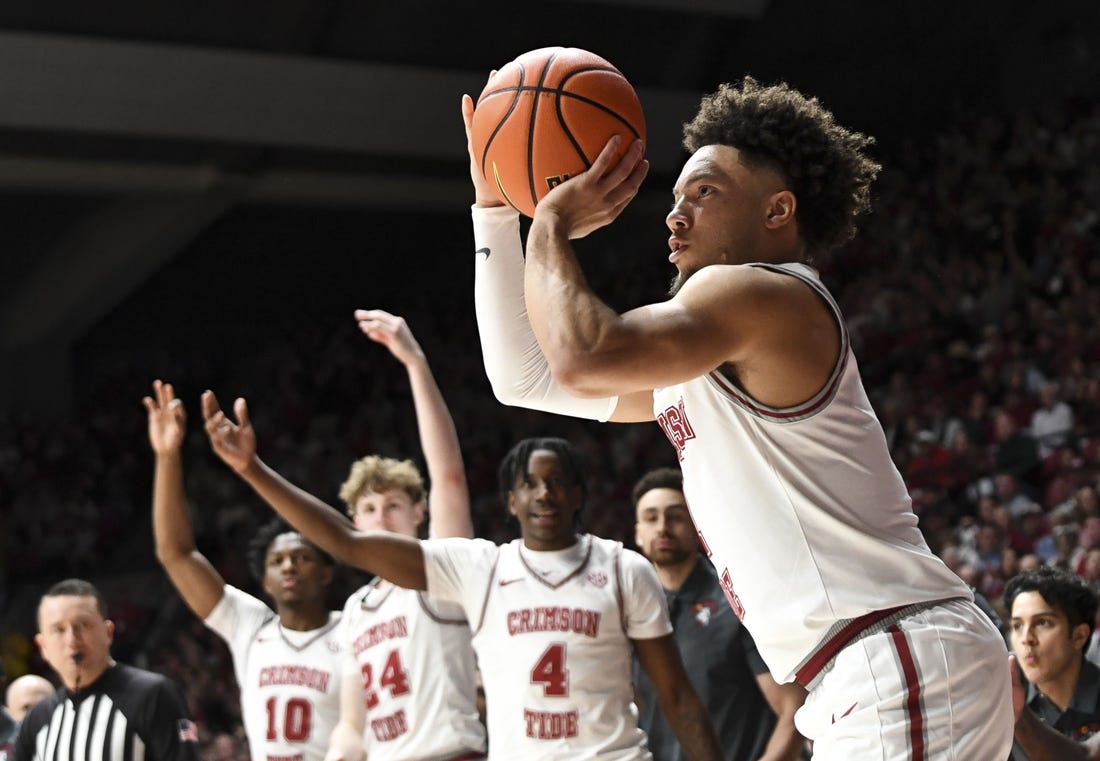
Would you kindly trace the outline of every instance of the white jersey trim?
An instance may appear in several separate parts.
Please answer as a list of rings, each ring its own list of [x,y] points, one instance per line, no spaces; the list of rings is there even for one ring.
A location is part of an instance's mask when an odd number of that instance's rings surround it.
[[[739,388],[716,369],[705,376],[709,383],[737,406],[757,418],[776,423],[793,423],[812,417],[827,407],[837,393],[846,368],[850,344],[848,331],[838,306],[830,294],[820,283],[797,270],[797,265],[775,265],[763,263],[746,265],[797,278],[811,288],[829,307],[840,333],[840,345],[836,360],[830,375],[819,391],[806,401],[791,407],[779,408],[766,405],[756,400]]]

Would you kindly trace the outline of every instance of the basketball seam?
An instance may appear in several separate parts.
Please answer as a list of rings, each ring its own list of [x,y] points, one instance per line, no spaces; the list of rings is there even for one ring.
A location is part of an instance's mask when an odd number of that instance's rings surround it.
[[[514,88],[515,95],[503,117],[498,121],[486,142],[480,161],[482,175],[487,178],[486,163],[488,155],[494,140],[517,107],[522,87]],[[495,167],[493,171],[494,180],[500,195],[515,210],[520,211],[507,195],[504,190]],[[506,92],[513,88],[506,88],[493,93],[483,94],[478,101],[478,105],[496,92]],[[521,84],[525,76],[525,71],[521,63],[520,68],[520,80]]]
[[[621,77],[621,73],[614,69],[600,67],[573,70],[563,77],[557,89],[556,111],[560,127],[572,145],[587,169],[591,167],[591,163],[573,133],[564,116],[562,104],[566,96],[576,101],[583,102],[600,110],[622,123],[633,135],[635,139],[641,138],[639,132],[622,114],[589,97],[566,91],[565,87],[572,78],[578,75],[591,72],[613,72]]]
[[[529,117],[527,147],[527,174],[531,196],[532,207],[537,207],[538,197],[535,183],[533,162],[534,152],[534,135],[541,92],[548,89],[543,86],[551,66],[558,56],[556,51],[545,63],[540,73]],[[520,79],[521,84],[526,81],[525,77]]]

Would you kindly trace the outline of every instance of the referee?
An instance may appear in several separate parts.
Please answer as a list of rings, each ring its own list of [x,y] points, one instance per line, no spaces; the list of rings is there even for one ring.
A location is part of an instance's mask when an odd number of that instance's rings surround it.
[[[15,747],[14,761],[197,761],[197,731],[188,716],[182,695],[174,683],[164,676],[115,662],[109,654],[115,625],[105,617],[106,609],[102,594],[90,582],[70,578],[51,587],[40,601],[38,613],[39,633],[34,637],[43,657],[60,679],[62,687],[34,707],[23,720]]]

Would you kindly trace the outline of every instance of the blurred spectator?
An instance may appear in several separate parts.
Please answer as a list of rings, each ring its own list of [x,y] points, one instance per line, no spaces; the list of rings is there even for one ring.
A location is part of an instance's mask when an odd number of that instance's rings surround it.
[[[1072,408],[1060,398],[1060,385],[1055,381],[1049,381],[1042,386],[1039,396],[1039,405],[1032,414],[1030,422],[1031,435],[1037,440],[1041,459],[1048,457],[1057,449],[1066,445],[1074,429],[1074,418]]]
[[[994,439],[992,451],[994,468],[998,471],[1012,475],[1021,480],[1032,482],[1037,474],[1039,462],[1038,445],[1034,438],[1020,428],[1010,413],[1002,408],[993,413],[993,435]]]
[[[994,476],[995,495],[999,504],[1007,508],[1013,519],[1018,519],[1029,513],[1041,512],[1040,506],[1029,496],[1021,492],[1017,478],[1010,473],[999,473]]]
[[[17,722],[21,722],[28,711],[44,698],[53,693],[55,689],[52,683],[43,677],[32,674],[26,674],[12,681],[7,688],[5,705],[12,718]]]
[[[236,735],[227,732],[223,732],[214,736],[207,749],[202,756],[203,761],[248,761],[249,757],[246,747]]]

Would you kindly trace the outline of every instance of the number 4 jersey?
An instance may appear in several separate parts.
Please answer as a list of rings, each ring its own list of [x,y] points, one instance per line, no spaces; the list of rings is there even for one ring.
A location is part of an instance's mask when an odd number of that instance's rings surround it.
[[[326,626],[309,631],[292,631],[283,629],[276,614],[260,600],[226,584],[223,596],[204,623],[226,640],[230,650],[239,687],[244,725],[249,742],[252,761],[322,761],[331,733],[339,717],[340,678],[342,655],[338,639],[339,613],[333,612]]]
[[[570,549],[540,553],[524,548],[519,539],[501,547],[485,540],[445,539],[423,542],[429,592],[434,596],[461,603],[474,629],[473,641],[486,693],[490,758],[532,761],[592,759],[650,759],[645,734],[638,726],[631,679],[632,639],[650,639],[671,633],[664,594],[653,570],[645,559],[615,542],[584,534]]]
[[[366,708],[364,743],[369,761],[412,761],[463,756],[476,752],[480,758],[485,749],[485,733],[477,712],[476,669],[470,631],[464,611],[456,604],[434,600],[425,593],[404,589],[378,579],[350,595],[344,610],[340,636],[345,650],[343,678],[361,680]]]

